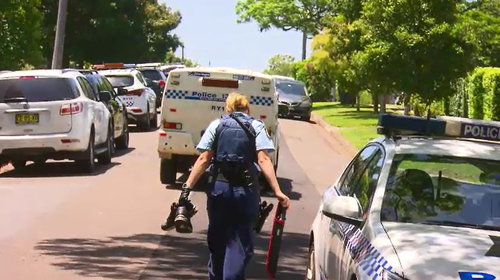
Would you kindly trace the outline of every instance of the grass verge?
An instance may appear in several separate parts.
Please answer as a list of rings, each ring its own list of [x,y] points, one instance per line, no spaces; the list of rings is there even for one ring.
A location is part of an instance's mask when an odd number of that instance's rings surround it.
[[[348,140],[356,149],[360,149],[369,141],[379,136],[376,131],[379,114],[373,112],[373,106],[361,106],[360,112],[357,112],[355,107],[351,107],[350,105],[342,105],[337,102],[319,102],[313,104],[313,109],[316,114],[322,117],[326,122],[335,127],[339,128],[340,134]],[[387,113],[396,113],[396,110],[402,110],[402,106],[387,105]]]

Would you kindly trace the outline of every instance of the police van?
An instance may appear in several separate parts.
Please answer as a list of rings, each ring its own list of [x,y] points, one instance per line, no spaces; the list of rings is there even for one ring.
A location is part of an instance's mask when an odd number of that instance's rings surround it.
[[[194,163],[199,153],[196,147],[208,125],[214,120],[221,117],[225,109],[225,100],[231,92],[237,92],[246,95],[249,99],[251,108],[250,112],[251,116],[264,122],[268,132],[277,150],[270,155],[276,171],[278,164],[280,133],[280,127],[278,121],[278,110],[277,93],[275,89],[275,81],[272,76],[251,71],[228,68],[198,67],[194,68],[178,68],[170,72],[162,101],[158,147],[159,156],[161,160],[160,173],[160,179],[163,184],[175,184],[177,172],[186,173]]]

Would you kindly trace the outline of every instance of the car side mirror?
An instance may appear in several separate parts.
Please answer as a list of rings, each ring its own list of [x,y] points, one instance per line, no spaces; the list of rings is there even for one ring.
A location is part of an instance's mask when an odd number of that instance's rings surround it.
[[[109,102],[112,98],[111,92],[107,91],[100,91],[99,93],[99,97],[102,102]]]
[[[356,198],[348,196],[342,196],[332,195],[323,203],[322,208],[322,214],[330,218],[338,221],[347,223],[359,227],[362,223],[362,216],[360,204]]]
[[[116,89],[117,93],[117,95],[121,96],[126,95],[127,95],[128,91],[126,89],[119,87],[121,88],[118,88]]]

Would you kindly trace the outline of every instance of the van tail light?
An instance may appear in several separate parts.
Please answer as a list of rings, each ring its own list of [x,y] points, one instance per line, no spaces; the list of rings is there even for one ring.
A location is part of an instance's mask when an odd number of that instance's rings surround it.
[[[163,124],[163,129],[172,129],[181,130],[182,128],[182,123],[176,123],[168,122],[164,121]]]
[[[166,81],[160,80],[159,83],[160,88],[163,89],[164,88],[166,83],[164,82]]]
[[[260,115],[260,119],[266,119],[266,115]]]
[[[61,116],[68,115],[74,115],[83,112],[83,103],[79,102],[75,102],[77,103],[73,103],[62,105],[60,109],[60,114]]]
[[[145,89],[137,89],[135,90],[131,90],[127,92],[127,95],[140,96],[143,94],[144,90]]]
[[[23,76],[19,77],[19,79],[24,79],[22,80],[27,79],[35,79],[35,76]]]

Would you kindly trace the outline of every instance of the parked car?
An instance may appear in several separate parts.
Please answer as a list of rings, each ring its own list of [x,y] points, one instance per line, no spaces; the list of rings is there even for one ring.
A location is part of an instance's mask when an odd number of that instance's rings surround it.
[[[97,72],[107,77],[111,84],[117,91],[119,99],[126,104],[128,122],[136,125],[143,131],[148,131],[152,128],[157,128],[156,94],[150,87],[152,82],[147,78],[145,78],[139,70],[127,68],[129,69],[111,69],[99,71]]]
[[[113,117],[113,126],[115,141],[115,145],[117,149],[127,149],[129,146],[129,131],[127,113],[126,105],[118,97],[117,91],[112,86],[108,79],[94,70],[79,70],[87,79],[90,83],[95,94],[101,96],[105,96],[106,100],[101,100],[107,107]]]
[[[285,79],[275,79],[276,83],[276,88],[278,93],[278,97],[279,115],[285,117],[299,117],[303,120],[309,121],[311,116],[312,106],[312,101],[304,83],[298,81],[294,81]]]
[[[151,87],[155,92],[156,94],[156,108],[160,108],[163,97],[163,93],[166,85],[167,78],[164,74],[159,68],[155,67],[138,67],[137,70],[139,70],[145,78],[152,80]]]
[[[31,70],[27,71],[17,71],[0,74],[0,149],[0,162],[10,161],[15,169],[24,168],[28,161],[32,161],[36,164],[44,164],[48,159],[61,160],[75,160],[85,173],[92,173],[95,168],[95,158],[101,164],[109,164],[111,160],[114,140],[112,116],[104,103],[100,101],[106,97],[96,95],[87,79],[80,72],[73,70]]]

